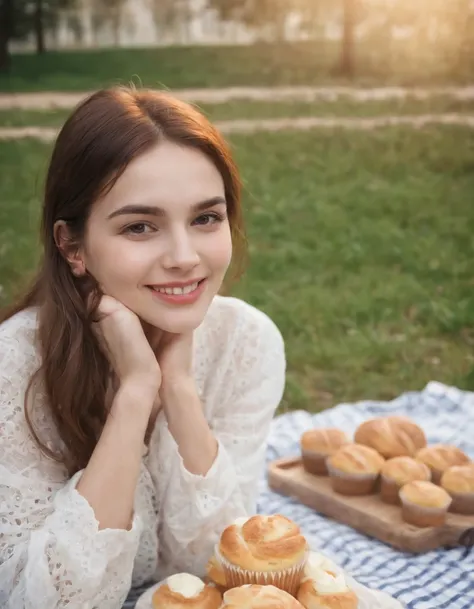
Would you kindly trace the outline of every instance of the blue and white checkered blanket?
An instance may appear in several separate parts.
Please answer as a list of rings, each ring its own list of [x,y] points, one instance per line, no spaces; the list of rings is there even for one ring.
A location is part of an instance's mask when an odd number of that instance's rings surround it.
[[[331,557],[358,581],[366,586],[384,591],[405,604],[408,609],[474,609],[474,549],[459,548],[435,551],[420,555],[399,552],[384,544],[361,534],[351,528],[328,519],[292,499],[281,496],[269,490],[266,482],[262,481],[259,513],[282,513],[298,522],[310,540],[313,549],[319,549]],[[335,426],[352,433],[361,422],[369,418],[394,413],[409,416],[423,427],[430,443],[451,443],[457,445],[474,459],[474,395],[432,381],[423,391],[407,393],[390,402],[367,401],[354,404],[344,404],[315,415],[300,411],[283,414],[274,420],[269,441],[267,461],[299,454],[299,436],[310,427]]]

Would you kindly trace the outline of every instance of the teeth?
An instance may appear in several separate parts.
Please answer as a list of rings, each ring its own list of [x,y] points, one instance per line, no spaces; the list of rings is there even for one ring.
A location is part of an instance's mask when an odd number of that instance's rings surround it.
[[[197,282],[190,285],[183,287],[176,287],[170,288],[172,287],[160,288],[153,288],[155,291],[169,295],[185,295],[190,293],[197,289],[199,283]]]

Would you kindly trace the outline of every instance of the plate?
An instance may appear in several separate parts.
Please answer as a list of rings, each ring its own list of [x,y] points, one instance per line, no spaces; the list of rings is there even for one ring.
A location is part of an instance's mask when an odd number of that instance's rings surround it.
[[[371,589],[359,583],[351,577],[345,574],[346,579],[349,586],[357,595],[359,600],[358,609],[405,609],[405,606],[397,600],[383,592]],[[152,609],[152,598],[155,591],[164,582],[158,582],[143,593],[139,598],[134,609]]]

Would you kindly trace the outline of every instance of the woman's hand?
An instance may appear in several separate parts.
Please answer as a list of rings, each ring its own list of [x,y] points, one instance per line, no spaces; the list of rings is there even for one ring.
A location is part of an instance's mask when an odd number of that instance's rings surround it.
[[[158,346],[155,350],[155,354],[161,370],[162,382],[160,390],[160,394],[166,393],[169,390],[178,385],[193,383],[193,332],[183,334],[179,334],[163,333]]]
[[[109,360],[118,378],[120,385],[130,385],[139,386],[143,389],[157,394],[161,384],[161,372],[155,355],[145,335],[139,318],[130,310],[114,298],[104,294],[98,308],[98,321],[94,323],[94,329],[99,339],[101,346]]]

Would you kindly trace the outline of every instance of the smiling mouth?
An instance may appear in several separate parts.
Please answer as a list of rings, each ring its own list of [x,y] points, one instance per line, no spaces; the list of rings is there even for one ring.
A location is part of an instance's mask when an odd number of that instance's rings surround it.
[[[202,283],[205,279],[201,280],[185,286],[177,287],[161,287],[149,286],[151,290],[157,293],[168,295],[173,295],[178,296],[187,295],[192,293],[197,290]]]

